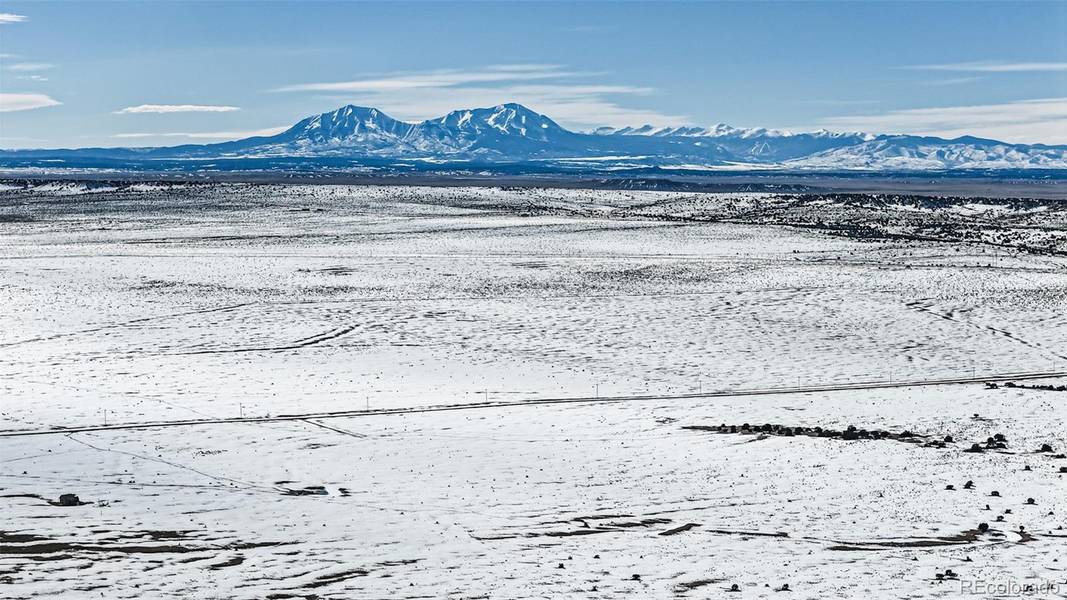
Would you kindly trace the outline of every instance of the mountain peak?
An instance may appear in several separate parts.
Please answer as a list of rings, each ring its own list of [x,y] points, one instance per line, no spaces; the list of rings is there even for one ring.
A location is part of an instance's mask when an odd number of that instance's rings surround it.
[[[307,118],[303,121],[332,122],[349,122],[357,120],[374,120],[383,117],[390,120],[392,118],[376,108],[348,104],[333,110],[324,112]]]
[[[384,145],[391,142],[391,138],[402,137],[410,131],[412,125],[396,120],[377,109],[349,104],[337,109],[306,118],[282,134],[280,141],[292,141],[303,140],[308,143],[327,144],[375,143]]]
[[[493,108],[500,109],[507,109],[530,113],[535,114],[539,114],[524,105],[514,102],[508,102],[501,104],[497,105]]]
[[[475,135],[512,136],[545,141],[552,135],[567,134],[565,130],[549,118],[520,104],[512,102],[489,107],[453,111],[433,122],[435,125],[457,131],[462,135]]]

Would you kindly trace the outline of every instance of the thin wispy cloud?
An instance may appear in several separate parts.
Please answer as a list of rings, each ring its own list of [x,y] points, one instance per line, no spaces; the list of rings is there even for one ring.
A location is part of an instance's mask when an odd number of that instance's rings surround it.
[[[1067,62],[1018,62],[996,61],[974,61],[968,62],[920,65],[913,65],[905,67],[909,69],[935,71],[997,73],[1026,72],[1040,72],[1067,71]]]
[[[1067,97],[1024,100],[1005,103],[896,110],[878,114],[835,117],[823,120],[822,125],[835,129],[855,130],[879,133],[896,133],[939,136],[949,138],[972,135],[1016,143],[1067,144]]]
[[[630,125],[648,123],[659,125],[681,125],[689,122],[688,117],[632,106],[633,98],[655,94],[655,90],[646,86],[604,85],[588,82],[601,74],[571,71],[561,65],[545,64],[509,64],[462,70],[454,69],[388,74],[345,81],[295,84],[275,89],[280,92],[325,92],[319,97],[340,103],[350,102],[380,108],[397,119],[418,120],[440,116],[454,109],[495,105],[505,102],[519,102],[547,115],[567,126],[581,128],[605,125]]]
[[[0,25],[14,23],[24,22],[28,20],[26,16],[10,13],[0,13]]]
[[[816,99],[806,101],[807,104],[830,106],[843,106],[866,105],[879,104],[880,100],[864,99]]]
[[[53,64],[40,62],[23,62],[21,63],[17,63],[6,66],[7,69],[11,71],[24,72],[31,72],[47,70],[56,67]]]
[[[166,138],[179,138],[213,140],[239,139],[249,137],[274,135],[283,132],[291,126],[278,127],[244,131],[189,132],[144,132],[122,133],[113,135],[114,138],[123,139]]]
[[[0,92],[0,112],[11,112],[29,110],[59,105],[62,103],[45,94],[31,93],[6,93]]]
[[[966,77],[959,77],[936,80],[925,82],[926,85],[941,86],[946,86],[961,85],[978,82],[986,79],[985,77],[975,76],[970,76]]]
[[[240,110],[240,107],[213,105],[195,105],[189,104],[175,105],[153,104],[144,104],[142,105],[127,107],[114,112],[117,114],[140,114],[193,113],[205,113],[232,112]]]
[[[542,64],[521,63],[519,64],[496,64],[485,67],[486,70],[492,72],[507,72],[518,73],[536,71],[560,71],[565,68],[563,65],[542,63]]]
[[[367,92],[433,88],[442,88],[476,84],[554,79],[572,77],[579,74],[564,71],[557,65],[532,64],[534,65],[492,65],[479,70],[438,70],[416,73],[406,73],[336,82],[307,83],[285,86],[274,90],[283,92],[296,91]]]

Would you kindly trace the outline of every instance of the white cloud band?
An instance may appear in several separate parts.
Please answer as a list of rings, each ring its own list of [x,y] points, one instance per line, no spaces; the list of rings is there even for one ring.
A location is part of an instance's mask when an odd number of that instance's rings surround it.
[[[116,114],[155,114],[178,113],[201,112],[231,112],[240,110],[240,107],[228,106],[204,105],[193,105],[189,104],[181,105],[144,104],[136,106],[128,107],[116,111]]]
[[[32,72],[46,70],[54,68],[54,65],[48,63],[30,62],[25,62],[19,63],[12,64],[6,67],[9,71],[28,72]]]
[[[622,126],[649,123],[659,125],[681,125],[689,123],[688,117],[628,106],[619,101],[620,96],[632,97],[651,94],[656,91],[649,87],[576,83],[577,78],[597,75],[565,70],[563,66],[547,64],[513,64],[509,65],[493,65],[467,70],[441,70],[399,73],[346,81],[310,83],[286,86],[275,90],[285,92],[324,92],[326,99],[339,103],[352,103],[378,107],[395,117],[406,120],[418,120],[437,117],[457,108],[496,105],[505,102],[522,103],[559,121],[566,126],[582,128],[604,125]]]
[[[45,94],[31,93],[0,93],[0,112],[10,112],[28,110],[53,106],[62,104]]]
[[[911,69],[937,71],[970,72],[995,73],[1018,72],[1036,72],[1067,71],[1067,62],[1016,62],[994,61],[975,61],[969,62],[921,65],[915,65],[907,67]]]
[[[158,133],[146,132],[124,133],[116,134],[112,137],[122,139],[165,138],[179,138],[217,140],[238,139],[249,137],[274,135],[287,130],[290,126],[277,127],[246,131],[191,132],[166,132]]]

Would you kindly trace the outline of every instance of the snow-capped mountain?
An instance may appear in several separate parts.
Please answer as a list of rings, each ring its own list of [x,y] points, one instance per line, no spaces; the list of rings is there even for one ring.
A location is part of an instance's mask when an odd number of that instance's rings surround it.
[[[796,165],[805,168],[827,168],[857,170],[909,170],[976,169],[1015,169],[1026,168],[1059,169],[1067,168],[1067,146],[1026,145],[1012,144],[972,137],[963,137],[950,140],[933,137],[884,135],[856,144],[830,149],[785,163],[786,167]]]
[[[828,150],[855,145],[873,139],[872,135],[860,133],[840,133],[823,130],[805,133],[796,133],[780,130],[760,128],[737,128],[721,123],[707,128],[695,127],[656,128],[650,125],[635,128],[627,127],[618,129],[602,128],[594,130],[594,134],[614,136],[648,136],[662,138],[687,138],[704,139],[730,153],[736,161],[763,163],[785,161],[808,156]]]
[[[706,127],[602,127],[586,133],[567,130],[548,117],[511,102],[493,107],[452,111],[443,117],[412,123],[395,119],[377,109],[350,105],[304,119],[280,134],[213,144],[150,148],[92,148],[72,150],[0,150],[0,166],[25,164],[29,161],[84,159],[117,160],[148,160],[294,158],[394,159],[495,164],[516,163],[595,168],[625,167],[750,168],[793,170],[850,170],[895,171],[971,169],[1067,169],[1067,146],[1021,145],[970,137],[949,140],[933,137],[819,131],[800,133],[760,128],[738,128],[723,124]]]
[[[374,148],[384,148],[393,146],[408,136],[414,125],[396,120],[373,108],[366,108],[349,105],[336,110],[304,119],[288,130],[274,138],[277,143],[294,145],[306,148],[316,148],[324,146]]]
[[[178,154],[189,156],[223,155],[230,156],[359,156],[419,158],[508,160],[525,159],[548,154],[555,150],[573,151],[573,143],[583,137],[566,130],[547,117],[517,104],[504,104],[495,107],[453,111],[443,117],[415,123],[399,121],[376,109],[350,105],[302,120],[291,128],[274,136],[201,146],[182,146]],[[156,149],[164,154],[174,149]]]
[[[566,130],[549,118],[518,104],[510,103],[490,108],[481,108],[453,111],[441,118],[424,121],[415,125],[409,140],[420,151],[447,154],[467,153],[487,157],[499,156],[528,158],[547,154],[556,149],[571,149],[576,135]]]
[[[518,104],[510,103],[491,108],[482,108],[466,110],[456,110],[439,119],[423,122],[419,126],[427,129],[437,126],[443,131],[458,132],[468,138],[500,137],[504,136],[517,137],[545,142],[550,142],[555,137],[570,134],[549,118]]]

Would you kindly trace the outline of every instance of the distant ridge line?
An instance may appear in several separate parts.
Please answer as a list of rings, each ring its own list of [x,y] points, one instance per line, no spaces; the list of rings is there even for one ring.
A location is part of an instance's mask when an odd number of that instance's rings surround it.
[[[792,172],[831,171],[874,172],[1040,169],[1067,170],[1067,145],[1019,144],[968,136],[949,139],[930,136],[818,131],[796,133],[764,128],[737,128],[729,126],[655,128],[651,126],[595,129],[591,133],[568,130],[547,116],[515,102],[490,107],[455,110],[443,116],[412,123],[395,119],[380,109],[350,105],[305,118],[280,133],[209,144],[188,144],[179,146],[0,150],[0,167],[68,168],[102,160],[120,161],[119,167],[133,170],[150,168],[154,161],[178,161],[178,167],[190,170],[217,168],[196,162],[207,160],[319,160],[325,170],[394,163],[525,165],[529,168],[561,169],[575,172],[651,168],[699,171],[774,170]],[[330,162],[343,158],[354,162],[339,165]],[[269,164],[249,168],[280,168]]]

